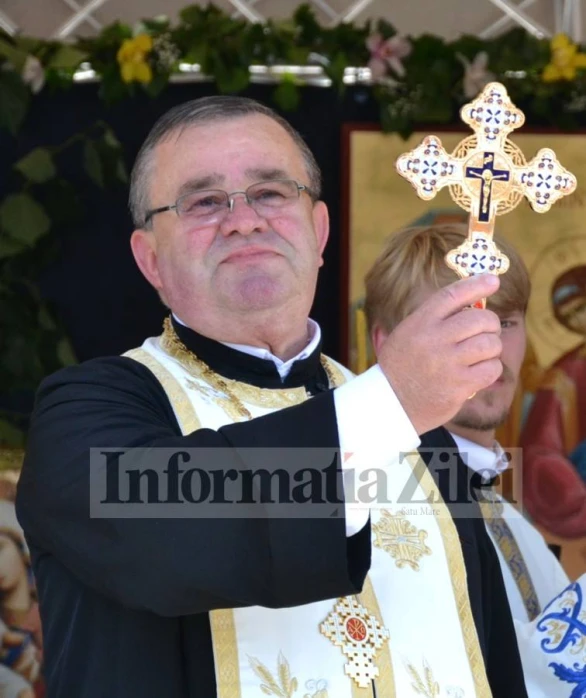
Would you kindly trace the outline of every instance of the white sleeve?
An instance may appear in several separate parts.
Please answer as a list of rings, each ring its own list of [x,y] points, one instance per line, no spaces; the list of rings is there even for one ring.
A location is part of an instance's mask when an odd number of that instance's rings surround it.
[[[414,451],[420,445],[420,439],[380,367],[376,365],[360,375],[334,390],[334,398],[342,459],[344,490],[346,501],[346,536],[352,536],[366,525],[369,515],[369,506],[354,501],[355,484],[361,482],[361,475],[365,470],[386,468],[400,459],[400,454]]]

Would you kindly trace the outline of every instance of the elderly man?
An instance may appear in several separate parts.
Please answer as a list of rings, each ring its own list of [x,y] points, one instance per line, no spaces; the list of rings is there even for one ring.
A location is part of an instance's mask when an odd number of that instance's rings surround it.
[[[174,108],[155,125],[137,158],[131,183],[131,206],[136,228],[130,242],[138,266],[171,311],[162,335],[121,356],[94,360],[49,377],[39,390],[16,504],[34,558],[44,625],[49,697],[253,698],[262,695],[344,698],[421,695],[523,697],[525,690],[502,578],[491,543],[476,518],[452,519],[431,475],[424,469],[412,485],[414,464],[402,453],[446,442],[442,431],[422,436],[452,418],[469,395],[489,385],[500,375],[500,324],[493,312],[464,309],[498,289],[494,277],[473,278],[440,291],[389,336],[376,367],[356,379],[320,351],[320,328],[308,318],[328,233],[328,212],[320,196],[320,175],[315,160],[299,135],[270,109],[248,99],[213,96]],[[406,487],[435,504],[413,518],[418,541],[402,544],[394,529],[406,526],[401,514],[390,520],[383,546],[371,546],[370,512],[352,488],[368,468],[388,475],[389,494],[399,502]],[[267,467],[268,452],[291,482],[311,484],[309,496],[291,510],[288,490],[275,502],[254,476]],[[191,487],[196,473],[201,483],[241,482],[238,498]],[[132,458],[125,500],[118,480],[121,452]],[[151,486],[164,473],[167,478],[167,515]],[[163,453],[168,460],[165,471],[142,467]],[[148,500],[144,511],[140,478],[148,480]],[[89,477],[106,473],[106,489]],[[91,449],[99,449],[96,467],[90,467]]]

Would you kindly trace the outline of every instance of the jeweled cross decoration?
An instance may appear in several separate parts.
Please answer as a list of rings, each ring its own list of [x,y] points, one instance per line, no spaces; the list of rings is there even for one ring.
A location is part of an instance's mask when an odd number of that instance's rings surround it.
[[[511,132],[524,124],[524,113],[512,103],[504,86],[495,82],[487,85],[479,96],[460,110],[461,119],[476,133],[462,140],[451,155],[446,152],[438,136],[428,135],[417,148],[400,156],[396,164],[398,172],[412,184],[422,200],[431,200],[443,188],[448,185],[453,201],[470,213],[468,237],[464,243],[446,255],[446,263],[462,278],[485,272],[504,274],[509,266],[509,260],[497,247],[493,240],[495,217],[513,210],[525,196],[534,210],[540,213],[547,212],[557,200],[572,193],[576,187],[576,178],[561,165],[550,148],[542,148],[528,164],[522,152],[508,137]]]
[[[338,600],[334,609],[320,626],[320,631],[340,648],[349,661],[345,665],[345,673],[361,688],[367,688],[378,675],[379,670],[375,663],[377,652],[389,638],[389,631],[353,597],[345,597]]]

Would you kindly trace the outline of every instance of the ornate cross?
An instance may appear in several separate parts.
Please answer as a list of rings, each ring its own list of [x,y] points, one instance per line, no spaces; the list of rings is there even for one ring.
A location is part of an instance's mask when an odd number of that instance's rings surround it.
[[[408,565],[415,571],[419,571],[419,560],[424,555],[430,555],[432,551],[425,543],[428,535],[426,531],[418,529],[406,519],[404,511],[393,514],[387,510],[383,510],[379,522],[371,524],[375,536],[374,545],[388,552],[396,561],[396,567],[402,568]]]
[[[512,103],[504,86],[499,83],[490,83],[476,99],[461,109],[461,119],[476,132],[460,142],[451,155],[446,152],[438,136],[428,135],[417,148],[400,156],[396,164],[398,172],[412,184],[422,199],[430,200],[444,187],[448,186],[452,197],[459,206],[470,212],[468,237],[464,243],[446,255],[446,263],[462,278],[485,272],[504,274],[509,266],[509,260],[498,248],[493,240],[495,217],[513,210],[525,196],[534,210],[540,213],[547,212],[557,200],[572,193],[576,187],[576,178],[559,163],[552,149],[542,148],[528,164],[521,150],[507,136],[525,122],[524,114]]]
[[[340,647],[348,661],[345,665],[345,673],[361,688],[367,688],[379,674],[379,670],[375,662],[377,653],[389,638],[389,631],[383,627],[377,618],[373,615],[353,597],[339,598],[336,603],[334,609],[320,626],[320,630],[335,646]]]

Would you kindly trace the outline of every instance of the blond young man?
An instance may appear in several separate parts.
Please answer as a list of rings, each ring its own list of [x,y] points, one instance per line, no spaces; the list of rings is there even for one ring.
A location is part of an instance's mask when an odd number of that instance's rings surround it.
[[[531,286],[526,266],[514,247],[504,239],[498,239],[499,248],[510,258],[510,269],[501,279],[500,289],[487,300],[487,307],[500,317],[502,350],[500,358],[503,365],[502,373],[494,383],[471,396],[459,411],[446,425],[464,462],[485,481],[493,480],[508,467],[509,458],[495,438],[496,429],[506,421],[517,387],[526,347],[525,317]],[[546,629],[545,608],[570,584],[567,576],[539,533],[511,504],[494,494],[497,509],[487,504],[482,507],[487,529],[498,555],[524,659],[527,685],[531,696],[549,695],[541,692],[543,681],[555,680],[556,696],[570,695],[571,683],[557,681],[551,668],[546,668],[536,681],[536,666],[543,668],[538,643],[540,635],[536,628]],[[453,282],[456,274],[445,265],[445,254],[461,244],[467,234],[464,226],[453,224],[405,229],[390,237],[366,278],[365,311],[374,349],[377,354],[393,330],[434,293]],[[418,382],[418,372],[413,370],[412,381]],[[420,384],[423,394],[427,386]]]

